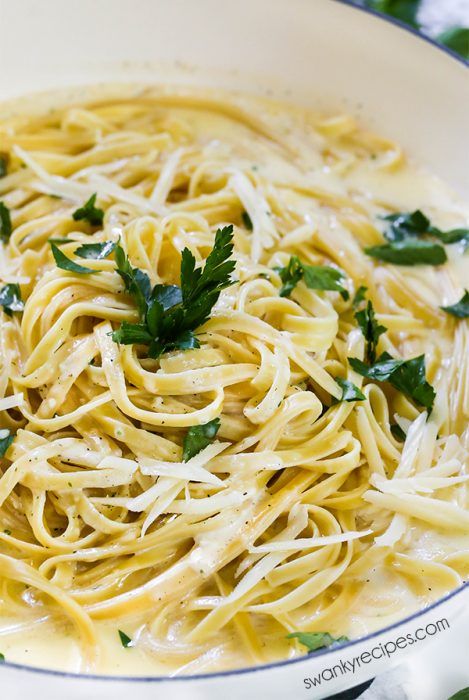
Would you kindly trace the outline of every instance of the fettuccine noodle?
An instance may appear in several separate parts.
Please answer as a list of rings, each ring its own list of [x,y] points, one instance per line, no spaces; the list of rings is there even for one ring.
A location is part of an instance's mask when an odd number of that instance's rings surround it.
[[[9,168],[0,181],[0,199],[11,213],[12,235],[0,245],[0,283],[20,285],[24,311],[0,314],[0,437],[15,436],[0,463],[0,650],[7,658],[56,668],[109,673],[197,673],[259,664],[303,654],[306,649],[286,635],[300,630],[356,637],[404,617],[462,584],[469,571],[469,529],[467,453],[469,437],[468,325],[440,309],[460,299],[467,267],[460,242],[447,246],[447,264],[403,267],[373,260],[362,249],[382,243],[383,216],[420,207],[439,228],[467,227],[468,211],[441,185],[412,165],[394,143],[361,130],[351,117],[326,118],[270,102],[204,91],[149,89],[75,101],[42,114],[2,110],[0,148]],[[236,269],[205,324],[195,331],[200,347],[172,350],[153,360],[144,345],[116,343],[112,335],[123,323],[138,323],[138,312],[112,257],[84,260],[73,256],[79,245],[109,241],[121,245],[133,266],[147,273],[152,284],[178,284],[182,250],[188,247],[201,267],[213,248],[217,229],[232,225]],[[365,339],[355,320],[352,299],[361,285],[386,331],[379,339],[379,351],[405,360],[425,353],[426,377],[437,393],[431,412],[385,382],[369,381],[352,369],[347,357],[365,359]],[[279,295],[282,283],[276,268],[285,268],[293,255],[307,265],[331,266],[342,273],[344,293],[310,288],[301,280],[288,297]],[[221,418],[217,437],[186,462],[181,449],[188,429]],[[95,192],[105,220],[97,227],[72,216]],[[58,268],[51,251],[51,237],[66,257],[93,270],[93,275]],[[343,401],[337,378],[349,380],[365,394],[363,400]],[[123,648],[117,632],[122,629],[133,642]],[[405,431],[405,443],[398,439],[392,425]]]

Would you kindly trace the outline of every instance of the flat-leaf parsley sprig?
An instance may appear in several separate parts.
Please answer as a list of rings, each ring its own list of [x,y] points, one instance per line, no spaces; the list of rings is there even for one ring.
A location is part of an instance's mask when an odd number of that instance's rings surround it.
[[[231,275],[235,268],[235,261],[231,258],[233,251],[233,225],[216,230],[214,246],[203,266],[197,268],[195,258],[188,248],[183,249],[181,261],[180,286],[157,284],[152,288],[150,280],[146,273],[132,266],[122,247],[118,244],[114,250],[118,273],[123,279],[126,290],[134,300],[139,312],[140,322],[136,324],[125,322],[112,335],[114,341],[121,344],[143,344],[149,346],[148,356],[156,359],[169,350],[195,348],[200,346],[194,332],[210,318],[211,310],[218,300],[222,290],[233,283]]]

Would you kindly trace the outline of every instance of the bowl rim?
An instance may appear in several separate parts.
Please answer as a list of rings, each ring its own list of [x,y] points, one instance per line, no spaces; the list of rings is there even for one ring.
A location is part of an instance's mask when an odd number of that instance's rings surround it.
[[[17,671],[74,680],[134,683],[161,683],[193,681],[208,681],[212,679],[244,675],[293,666],[308,660],[309,654],[298,657],[254,666],[209,673],[174,676],[169,675],[149,676],[136,676],[77,673],[33,666],[12,662],[6,659],[0,663],[0,667]],[[347,650],[361,643],[371,641],[384,634],[392,631],[438,608],[462,593],[469,588],[469,580],[457,588],[431,604],[396,622],[362,637],[351,640],[339,646],[330,647],[314,652],[314,658],[325,657],[339,650]],[[355,4],[354,0],[335,0],[335,2],[354,10],[370,15],[383,22],[393,25],[426,43],[469,69],[469,62],[456,52],[415,28],[398,19],[381,13],[371,8]]]

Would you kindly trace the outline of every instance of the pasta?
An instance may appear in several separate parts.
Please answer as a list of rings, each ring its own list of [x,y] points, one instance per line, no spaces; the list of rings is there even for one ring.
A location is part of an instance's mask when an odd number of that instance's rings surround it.
[[[125,88],[102,96],[82,96],[42,113],[4,107],[0,121],[1,318],[0,329],[0,649],[7,659],[77,671],[186,674],[255,665],[304,654],[304,646],[289,635],[303,631],[327,633],[333,638],[358,636],[397,620],[461,585],[469,571],[468,450],[469,381],[468,328],[463,308],[468,211],[445,187],[412,164],[395,144],[361,129],[350,116],[326,117],[268,101],[202,90]]]

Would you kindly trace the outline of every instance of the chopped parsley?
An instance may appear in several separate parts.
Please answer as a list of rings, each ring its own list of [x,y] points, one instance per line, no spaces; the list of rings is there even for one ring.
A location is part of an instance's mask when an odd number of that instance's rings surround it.
[[[220,418],[216,418],[203,425],[191,426],[188,430],[184,438],[183,445],[183,461],[186,462],[197,454],[211,443],[215,437],[220,427]]]
[[[84,205],[76,210],[73,214],[73,218],[75,221],[84,220],[88,221],[92,226],[99,226],[103,224],[104,212],[102,209],[96,207],[95,204],[98,193],[94,193]]]
[[[400,426],[396,423],[397,424],[391,424],[390,428],[391,432],[395,439],[401,442],[405,442],[406,438],[406,434],[405,433]]]
[[[379,324],[376,319],[374,309],[371,301],[368,301],[366,308],[355,313],[355,318],[358,323],[366,342],[366,351],[365,353],[366,359],[369,364],[373,364],[376,359],[376,351],[380,336],[386,332],[387,328]]]
[[[343,392],[340,401],[350,402],[357,401],[361,401],[366,399],[365,395],[361,391],[357,386],[348,380],[344,379],[340,377],[335,378],[336,383],[340,386]]]
[[[439,307],[446,312],[456,317],[461,319],[469,317],[469,291],[465,290],[464,294],[459,301],[454,304],[449,306]]]
[[[297,256],[291,256],[288,265],[284,267],[276,267],[275,270],[279,275],[282,282],[282,286],[279,293],[280,297],[288,297],[297,285],[299,281],[303,280],[308,288],[318,290],[338,291],[344,300],[349,299],[349,293],[343,286],[341,282],[345,275],[340,271],[330,266],[313,266],[302,263]]]
[[[350,640],[345,636],[343,636],[336,638],[332,637],[328,632],[295,632],[287,635],[287,639],[297,639],[299,643],[306,647],[309,654],[322,648],[326,648],[343,644]]]
[[[241,214],[242,221],[244,225],[247,230],[252,231],[253,229],[253,224],[251,219],[249,215],[246,211],[243,211],[242,216]]]
[[[69,258],[53,243],[49,240],[51,248],[57,267],[64,270],[79,274],[92,274],[96,272],[95,270],[85,267],[76,263]]]
[[[399,265],[412,265],[425,264],[436,265],[443,264],[447,259],[446,251],[440,243],[447,244],[463,241],[469,245],[469,229],[461,228],[443,231],[432,225],[428,217],[419,210],[412,212],[404,212],[388,215],[383,218],[387,223],[384,233],[387,243],[383,245],[373,246],[364,249],[367,254],[377,259]],[[438,239],[437,241],[428,240],[428,238]]]
[[[12,443],[14,439],[14,435],[7,429],[0,429],[0,457],[4,457],[5,454]]]
[[[235,267],[235,262],[231,257],[233,250],[233,225],[217,230],[213,248],[206,260],[204,267],[196,267],[196,260],[188,247],[182,251],[180,278],[180,286],[159,284],[152,288],[148,275],[137,268],[133,268],[121,246],[117,245],[115,249],[117,270],[124,282],[126,291],[133,297],[139,312],[140,320],[138,324],[124,323],[112,335],[114,341],[123,344],[132,344],[136,342],[149,345],[148,355],[152,358],[157,358],[166,352],[177,349],[186,349],[200,347],[194,331],[209,319],[211,310],[216,303],[222,290],[233,283],[231,275]]]
[[[21,312],[24,308],[24,302],[22,301],[20,288],[18,284],[10,283],[0,289],[0,304],[7,315],[12,316],[14,312]]]
[[[0,201],[0,240],[5,243],[8,242],[12,232],[12,227],[11,220],[10,211],[6,205]]]
[[[8,165],[8,155],[1,152],[0,157],[0,178],[4,177],[7,175]]]
[[[382,353],[375,363],[371,365],[366,364],[357,358],[348,358],[349,364],[360,375],[379,382],[387,381],[395,388],[430,411],[432,410],[436,392],[426,379],[425,370],[425,356],[421,355],[406,361],[392,358],[388,353]]]
[[[441,265],[447,261],[447,257],[446,252],[443,246],[426,240],[413,240],[409,238],[403,240],[365,248],[365,253],[370,256],[381,261],[388,262],[397,265],[408,266],[424,264],[429,265]]]
[[[102,243],[98,243],[84,244],[75,250],[75,254],[80,257],[86,259],[91,259],[100,260],[108,257],[114,250],[117,244],[112,241],[106,241]]]
[[[352,305],[353,309],[357,309],[364,300],[365,302],[365,296],[368,289],[365,285],[361,285],[356,292],[352,301]]]
[[[132,640],[127,634],[120,630],[118,630],[119,637],[122,645],[124,648],[128,648],[132,644]]]

